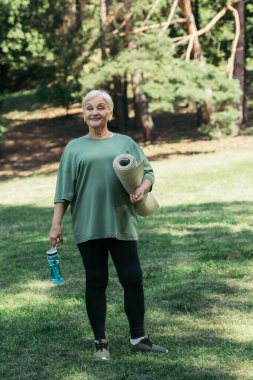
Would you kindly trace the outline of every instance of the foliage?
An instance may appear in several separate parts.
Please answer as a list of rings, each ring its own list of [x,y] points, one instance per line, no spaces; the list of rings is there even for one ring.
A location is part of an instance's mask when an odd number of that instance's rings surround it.
[[[45,39],[40,28],[36,27],[31,13],[30,2],[27,0],[17,0],[15,1],[3,0],[0,5],[1,38],[0,42],[1,58],[1,65],[7,64],[13,68],[26,68],[28,64],[31,64],[34,59],[50,59],[49,51],[45,43]]]
[[[246,57],[248,62],[252,62],[253,52],[253,38],[252,40],[253,32],[253,4],[252,4],[249,2],[247,2],[246,5],[246,21],[247,19],[246,26]]]
[[[71,100],[70,93],[70,89],[75,89],[76,81],[80,64],[82,64],[83,56],[80,63],[77,59],[80,59],[78,49],[82,43],[83,39],[77,27],[75,13],[72,2],[67,2],[44,0],[33,1],[25,0],[4,0],[0,5],[0,56],[1,88],[18,88],[21,78],[21,85],[26,86],[26,82],[37,87],[43,88],[44,92],[48,92],[48,97],[54,99],[58,103],[66,104]],[[92,30],[92,25],[83,27],[84,35],[88,37]],[[90,5],[87,5],[86,17],[92,18],[93,11],[89,10]],[[92,44],[95,39],[90,39]],[[87,44],[88,49],[91,46]]]
[[[105,29],[101,30],[100,9],[98,0],[92,0],[88,2],[81,2],[81,8],[76,7],[78,2],[55,0],[3,0],[0,5],[0,87],[14,89],[25,87],[37,87],[42,99],[55,104],[62,104],[66,106],[82,92],[97,86],[102,86],[112,90],[115,76],[126,77],[131,83],[131,77],[136,70],[141,70],[143,74],[142,88],[150,101],[150,110],[174,111],[183,103],[188,102],[199,105],[203,104],[208,97],[204,85],[212,92],[211,102],[217,108],[217,112],[228,112],[229,120],[225,125],[220,124],[228,119],[214,116],[213,122],[222,131],[232,130],[235,113],[229,111],[229,97],[234,102],[237,85],[228,83],[222,72],[231,51],[231,46],[234,36],[234,19],[230,11],[205,35],[200,37],[201,47],[208,65],[204,68],[197,67],[194,63],[187,63],[183,60],[186,49],[185,45],[173,47],[171,37],[186,35],[184,24],[173,24],[164,35],[160,37],[161,27],[137,34],[132,32],[142,26],[154,4],[152,0],[124,1],[114,1],[106,2],[107,21]],[[226,0],[216,2],[191,0],[199,28],[204,27],[225,4]],[[158,3],[146,25],[163,24],[167,19],[173,1],[163,0]],[[252,35],[253,7],[247,2],[246,7],[247,21],[246,25],[248,36]],[[252,51],[252,39],[248,38],[246,53],[249,61]],[[178,5],[174,18],[183,18],[182,9]],[[222,99],[225,90],[227,99]]]
[[[201,48],[207,62],[217,65],[226,64],[227,61],[231,53],[231,47],[234,37],[234,19],[231,11],[227,11],[226,15],[221,18],[209,32],[200,37]],[[199,29],[205,27],[212,18],[227,4],[227,0],[217,1],[211,2],[207,0],[198,1],[198,9],[194,11],[198,13],[198,23]]]
[[[5,127],[5,123],[3,119],[4,118],[0,118],[0,145],[4,143],[6,140],[6,136],[7,128]]]
[[[125,50],[119,53],[117,56],[105,61],[100,65],[95,66],[88,72],[83,72],[80,80],[83,92],[87,91],[95,87],[106,86],[113,82],[113,77],[127,75],[132,76],[136,70],[140,70],[143,74],[142,88],[150,100],[149,107],[151,111],[167,111],[171,112],[179,109],[182,104],[192,103],[203,106],[207,102],[215,108],[210,129],[219,130],[219,134],[230,134],[234,129],[238,114],[233,108],[233,105],[240,96],[240,89],[237,81],[227,79],[221,70],[212,65],[192,61],[188,62],[176,58],[170,39],[166,35],[158,40],[156,35],[147,35],[137,40],[135,50]],[[202,128],[203,132],[208,130]]]
[[[210,124],[203,124],[199,129],[200,132],[213,138],[217,139],[223,137],[227,135],[232,135],[236,129],[236,122],[239,116],[240,116],[240,112],[236,109],[230,108],[230,109],[223,111],[219,111],[213,112]]]

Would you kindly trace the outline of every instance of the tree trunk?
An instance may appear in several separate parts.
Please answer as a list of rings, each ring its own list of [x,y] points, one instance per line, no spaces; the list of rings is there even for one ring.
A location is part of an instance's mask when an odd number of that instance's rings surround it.
[[[128,98],[127,94],[128,86],[128,82],[126,78],[126,74],[123,81],[123,92],[124,100],[123,104],[124,108],[124,112],[126,125],[128,125],[129,120],[128,105]]]
[[[115,112],[115,116],[118,130],[125,131],[127,126],[127,123],[128,115],[126,115],[126,110],[127,100],[125,96],[125,83],[123,82],[121,77],[115,77],[114,80],[114,92]]]
[[[143,136],[146,140],[154,141],[156,137],[154,125],[151,115],[148,110],[148,101],[145,95],[142,91],[140,85],[142,77],[142,73],[138,70],[132,75],[133,97],[133,101],[135,117],[135,124],[142,130]],[[122,29],[125,33],[124,41],[124,45],[126,49],[132,50],[136,49],[136,45],[129,36],[130,36],[133,29],[132,20],[131,16],[125,20],[126,22]],[[125,0],[124,2],[125,10],[125,14],[130,13],[132,5],[132,0]],[[125,106],[125,114],[128,113],[126,108],[128,103],[124,102]],[[126,95],[126,86],[125,89],[125,97]]]
[[[82,29],[83,21],[83,14],[82,1],[80,0],[76,0],[75,3],[75,9],[76,7],[75,14],[75,21],[76,41],[76,53],[80,56],[83,52],[83,33]]]
[[[189,35],[197,32],[197,29],[194,15],[192,11],[191,2],[191,0],[181,0],[181,6],[186,20],[186,24],[187,30]],[[204,59],[202,54],[198,36],[195,36],[193,40],[192,51],[192,58],[201,61],[205,60]]]
[[[241,0],[233,4],[233,7],[238,11],[240,22],[240,34],[236,50],[233,77],[239,80],[240,85],[242,92],[241,96],[238,103],[235,105],[240,112],[240,116],[238,120],[237,125],[240,130],[247,121],[248,117],[247,116],[246,97],[245,78],[245,37],[245,1]]]
[[[107,58],[106,45],[106,38],[105,40],[106,35],[106,31],[107,9],[107,1],[105,0],[100,0],[100,19],[101,37],[101,46],[102,60],[104,60]]]
[[[192,9],[191,0],[181,0],[181,5],[186,21],[187,31],[189,35],[193,34],[197,32],[197,28],[194,15]],[[192,41],[189,41],[189,46],[191,50],[191,58],[198,60],[204,64],[204,59],[199,41],[198,36],[194,36]],[[197,119],[202,115],[205,123],[209,125],[211,124],[211,118],[214,108],[208,101],[205,101],[203,108],[201,113],[197,108]],[[208,88],[206,90],[207,96],[209,96],[212,90]],[[195,3],[196,7],[199,3]]]
[[[111,0],[100,0],[100,23],[101,35],[100,42],[101,40],[101,45],[102,60],[106,61],[110,57],[111,58],[118,53],[118,49],[113,42],[113,40],[109,47],[106,40],[106,35],[108,32],[107,19],[108,9],[111,4]],[[125,96],[124,85],[123,81],[121,77],[118,76],[113,79],[114,85],[114,93],[115,115],[117,129],[122,131],[126,130],[126,124],[125,109],[124,102],[126,101]]]
[[[9,65],[4,64],[0,64],[0,90],[3,91],[9,87],[10,87],[9,78],[9,69],[10,69]]]
[[[142,76],[141,72],[137,70],[133,76],[132,78],[133,84],[134,97],[135,109],[135,115],[140,126],[142,130],[143,135],[146,140],[154,141],[157,136],[156,135],[155,129],[154,125],[153,120],[148,110],[148,101],[145,95],[142,91],[140,87],[140,84]]]

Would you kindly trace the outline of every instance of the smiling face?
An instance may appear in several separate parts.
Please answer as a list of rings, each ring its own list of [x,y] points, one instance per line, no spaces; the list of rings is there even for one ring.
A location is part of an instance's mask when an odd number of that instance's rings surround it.
[[[111,120],[112,118],[112,111],[107,103],[103,98],[102,96],[93,96],[95,97],[89,99],[84,105],[83,109],[84,113],[84,119],[86,123],[87,123],[89,128],[96,129],[98,128],[101,129],[105,128],[107,126],[107,122]]]

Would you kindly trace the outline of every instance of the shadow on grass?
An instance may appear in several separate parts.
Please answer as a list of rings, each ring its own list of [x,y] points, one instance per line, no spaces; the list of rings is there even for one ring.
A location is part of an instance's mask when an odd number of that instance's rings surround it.
[[[64,115],[53,117],[46,119],[20,120],[16,120],[20,125],[11,127],[12,120],[6,119],[6,123],[10,126],[8,132],[8,141],[13,143],[2,146],[2,156],[0,159],[2,170],[10,173],[9,175],[4,172],[0,175],[0,180],[7,180],[13,178],[33,175],[39,170],[43,170],[43,172],[48,174],[55,170],[58,166],[61,155],[67,143],[74,138],[82,136],[85,130],[81,115],[79,113],[71,115]],[[53,168],[48,169],[48,165],[56,164]]]
[[[214,203],[162,208],[149,218],[140,220],[140,239],[139,248],[144,276],[147,311],[147,327],[156,341],[169,347],[169,356],[155,356],[131,353],[127,350],[128,328],[122,305],[122,290],[118,283],[115,271],[110,260],[110,282],[108,290],[108,318],[107,325],[112,348],[112,360],[108,363],[96,363],[92,357],[92,336],[83,305],[84,274],[80,258],[72,239],[70,217],[66,215],[64,228],[66,241],[65,246],[60,248],[62,268],[66,283],[59,287],[49,286],[49,274],[45,254],[48,247],[47,238],[52,209],[29,206],[0,207],[1,232],[0,253],[1,313],[1,356],[2,379],[48,380],[61,379],[125,379],[236,379],[234,360],[242,364],[252,358],[252,344],[227,338],[215,323],[217,317],[225,318],[224,313],[248,313],[252,310],[251,293],[239,283],[249,275],[249,267],[252,238],[250,220],[253,210],[251,202],[233,202],[228,203]],[[213,324],[212,330],[192,323],[195,317]]]

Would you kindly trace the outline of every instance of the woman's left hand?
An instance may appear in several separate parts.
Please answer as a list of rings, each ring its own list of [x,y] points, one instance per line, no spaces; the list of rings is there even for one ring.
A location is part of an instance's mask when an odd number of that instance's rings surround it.
[[[140,186],[136,188],[133,194],[130,194],[130,201],[133,203],[137,203],[142,201],[144,196],[144,194],[145,192],[143,187],[141,186]]]

